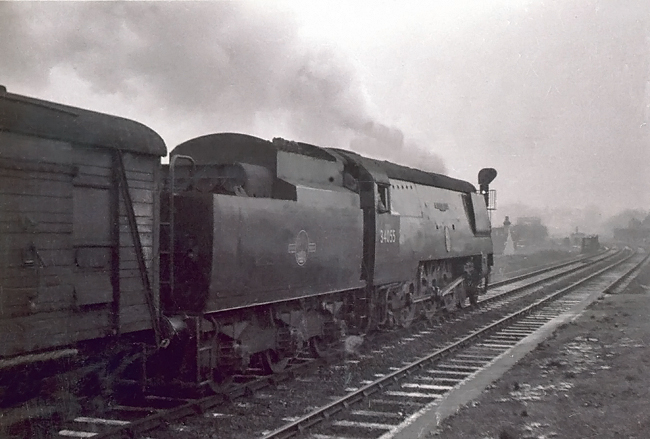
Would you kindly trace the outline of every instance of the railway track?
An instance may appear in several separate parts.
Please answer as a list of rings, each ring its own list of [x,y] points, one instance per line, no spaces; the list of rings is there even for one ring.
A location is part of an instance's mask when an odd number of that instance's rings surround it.
[[[91,413],[61,422],[56,422],[57,428],[48,432],[42,437],[68,437],[95,438],[136,437],[140,434],[166,424],[174,420],[208,412],[230,400],[254,393],[266,388],[272,388],[280,383],[308,373],[323,363],[323,361],[305,357],[294,360],[284,372],[270,376],[264,376],[251,369],[250,374],[235,377],[235,383],[222,394],[195,399],[182,399],[156,396],[152,395],[140,400],[111,404],[110,410],[99,413]],[[604,263],[619,254],[609,251],[595,256],[583,257],[495,283],[486,294],[482,296],[478,308],[466,308],[448,316],[440,324],[469,319],[480,313],[486,313],[502,307],[534,291],[538,291],[550,282],[579,272],[592,264]],[[465,375],[458,373],[457,375],[447,374],[459,378]],[[419,392],[405,392],[405,396]],[[366,410],[367,417],[372,410]],[[435,386],[444,384],[431,384]],[[300,426],[297,431],[304,427]]]
[[[295,437],[306,437],[322,439],[335,438],[390,438],[412,419],[436,406],[446,394],[513,348],[520,341],[534,333],[545,324],[587,299],[611,290],[634,274],[649,257],[633,254],[622,259],[612,262],[586,277],[547,295],[522,309],[501,318],[424,357],[391,371],[335,400],[263,436],[268,439]]]

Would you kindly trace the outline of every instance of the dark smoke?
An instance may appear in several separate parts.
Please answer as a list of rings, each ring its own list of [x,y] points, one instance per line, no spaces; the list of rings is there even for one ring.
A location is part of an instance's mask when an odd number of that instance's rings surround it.
[[[396,128],[392,128],[381,124],[369,121],[355,130],[358,134],[350,143],[352,149],[361,153],[378,156],[378,158],[384,159],[408,165],[433,172],[446,173],[446,168],[444,163],[439,156],[427,150],[414,142],[405,141],[404,135],[402,131]]]
[[[362,153],[440,172],[445,170],[440,157],[406,139],[399,129],[384,125],[370,114],[368,99],[352,65],[329,48],[308,46],[300,37],[297,25],[286,12],[266,10],[263,14],[255,4],[230,2],[108,3],[19,3],[0,3],[0,74],[10,90],[14,82],[33,88],[46,88],[53,68],[67,68],[88,83],[95,94],[118,95],[127,101],[142,99],[149,103],[151,111],[164,112],[168,119],[193,126],[192,136],[221,131],[255,132],[255,126],[283,125],[288,132],[271,132],[267,137],[292,136],[299,140],[326,146],[344,147],[348,144]]]

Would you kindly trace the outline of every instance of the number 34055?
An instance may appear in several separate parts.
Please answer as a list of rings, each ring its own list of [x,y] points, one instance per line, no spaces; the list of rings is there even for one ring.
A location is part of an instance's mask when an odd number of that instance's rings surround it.
[[[385,230],[380,230],[380,243],[392,243],[396,242],[396,230],[394,229],[387,229]]]

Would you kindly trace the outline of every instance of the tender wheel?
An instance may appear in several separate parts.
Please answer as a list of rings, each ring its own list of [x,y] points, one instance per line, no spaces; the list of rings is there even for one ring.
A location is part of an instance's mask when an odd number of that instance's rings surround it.
[[[273,374],[281,372],[286,368],[289,362],[289,357],[283,357],[274,350],[266,350],[262,355],[262,362],[266,373]]]
[[[456,287],[455,293],[457,300],[457,308],[460,309],[465,308],[466,298],[467,295],[462,285],[457,288]]]
[[[396,288],[389,292],[387,297],[388,313],[393,318],[389,319],[390,324],[397,326],[401,326],[405,328],[409,327],[414,321],[416,313],[416,305],[411,302],[411,292],[409,292],[409,285],[403,285],[402,287]]]
[[[444,311],[450,313],[454,312],[457,306],[457,302],[455,294],[452,292],[444,296],[443,300],[444,304]]]
[[[341,329],[336,323],[331,315],[329,314],[324,316],[323,330],[323,334],[309,338],[309,344],[312,355],[317,358],[329,359],[333,357],[340,346]]]

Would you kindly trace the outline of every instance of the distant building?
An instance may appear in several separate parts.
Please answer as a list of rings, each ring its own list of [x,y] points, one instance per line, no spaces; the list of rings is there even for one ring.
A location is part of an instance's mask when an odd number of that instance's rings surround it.
[[[528,247],[538,247],[544,244],[548,236],[548,231],[547,227],[543,225],[541,218],[537,217],[521,217],[517,219],[516,224],[510,227],[510,232],[516,249]]]
[[[579,232],[579,228],[577,226],[574,232],[569,236],[569,242],[570,246],[575,247],[581,247],[583,239],[583,238],[587,237],[585,233]]]
[[[518,251],[525,249],[533,250],[542,248],[547,244],[548,232],[547,227],[543,225],[541,218],[537,217],[518,217],[514,226],[510,221],[508,216],[506,216],[502,227],[493,227],[492,232],[493,247],[495,254],[503,254],[508,243],[508,253],[512,254],[515,250]]]

